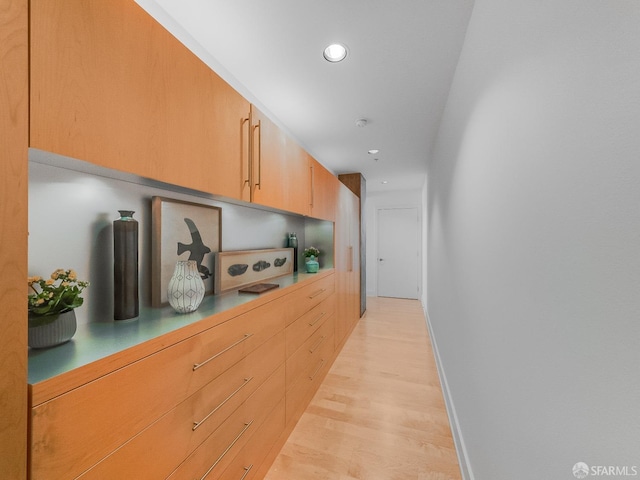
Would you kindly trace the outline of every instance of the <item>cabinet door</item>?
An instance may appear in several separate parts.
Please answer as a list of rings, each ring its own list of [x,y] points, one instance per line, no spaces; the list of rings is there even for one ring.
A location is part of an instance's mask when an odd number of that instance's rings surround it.
[[[165,182],[234,198],[242,198],[248,158],[248,127],[249,103],[244,99],[134,2],[130,0],[40,0],[31,4],[31,146],[118,170]]]
[[[251,200],[256,203],[267,206],[301,214],[309,214],[309,172],[308,161],[306,152],[263,113],[256,108],[252,106],[251,118],[252,152],[252,195]]]
[[[309,157],[310,170],[311,176],[310,209],[310,215],[316,218],[335,221],[336,215],[336,198],[338,191],[338,186],[339,180],[321,164],[311,157]]]
[[[251,106],[251,138],[252,142],[251,155],[251,201],[263,205],[281,209],[285,209],[285,186],[287,173],[286,166],[286,136],[269,118],[256,108]]]
[[[358,198],[344,185],[340,184],[339,189],[335,239],[335,260],[337,304],[336,331],[336,344],[338,345],[342,343],[359,318],[359,227]]]
[[[286,163],[287,181],[285,185],[285,203],[288,210],[299,214],[306,215],[310,214],[310,179],[309,156],[306,151],[290,138],[287,138],[287,150]]]

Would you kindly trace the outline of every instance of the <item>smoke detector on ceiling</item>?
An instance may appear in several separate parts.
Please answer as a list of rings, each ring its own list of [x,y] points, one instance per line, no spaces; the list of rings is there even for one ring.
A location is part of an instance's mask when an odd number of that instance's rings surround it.
[[[358,127],[364,127],[366,126],[368,122],[366,119],[362,118],[355,120],[355,125]]]

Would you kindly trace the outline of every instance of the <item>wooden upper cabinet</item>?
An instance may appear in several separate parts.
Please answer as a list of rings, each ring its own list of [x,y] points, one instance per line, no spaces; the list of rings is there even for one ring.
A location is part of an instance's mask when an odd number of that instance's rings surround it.
[[[296,143],[291,139],[261,111],[252,106],[251,119],[252,151],[252,198],[252,202],[271,207],[305,215],[309,213],[309,170],[306,152]]]
[[[310,205],[310,216],[326,220],[336,221],[336,210],[339,180],[321,164],[311,157],[309,157],[309,161],[311,178]]]
[[[283,184],[284,178],[287,174],[286,167],[286,136],[266,115],[252,105],[251,115],[251,201],[267,206],[285,209],[285,200]]]
[[[131,0],[41,0],[31,3],[31,119],[30,146],[153,179],[238,199],[249,199],[248,172],[249,103],[135,3]]]
[[[288,173],[286,185],[285,198],[288,210],[299,214],[306,215],[310,214],[310,179],[309,157],[306,151],[290,138],[287,138],[287,157],[286,168]]]

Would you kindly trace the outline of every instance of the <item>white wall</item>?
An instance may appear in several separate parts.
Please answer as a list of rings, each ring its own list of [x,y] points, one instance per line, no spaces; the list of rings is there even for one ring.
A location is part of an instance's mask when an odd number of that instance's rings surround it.
[[[428,199],[428,181],[426,177],[421,192],[421,205],[422,239],[422,254],[421,277],[422,286],[420,300],[426,313],[427,311],[427,303],[428,281],[428,257],[427,253],[428,249]]]
[[[574,463],[584,461],[590,466],[636,466],[640,469],[640,2],[628,0],[477,0],[428,174],[428,313],[464,441],[473,478],[481,480],[570,479]]]
[[[368,192],[365,205],[367,250],[366,251],[366,292],[367,296],[377,296],[377,242],[378,230],[377,213],[380,208],[402,207],[417,208],[421,219],[422,211],[421,190],[406,190],[408,191]]]

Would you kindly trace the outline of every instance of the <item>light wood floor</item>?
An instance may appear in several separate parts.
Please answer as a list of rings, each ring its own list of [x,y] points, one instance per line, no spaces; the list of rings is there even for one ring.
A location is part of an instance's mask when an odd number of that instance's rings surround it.
[[[456,454],[422,308],[419,301],[369,297],[367,301],[367,312],[357,325],[318,391],[266,476],[265,480],[448,480],[461,478]]]

